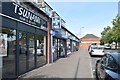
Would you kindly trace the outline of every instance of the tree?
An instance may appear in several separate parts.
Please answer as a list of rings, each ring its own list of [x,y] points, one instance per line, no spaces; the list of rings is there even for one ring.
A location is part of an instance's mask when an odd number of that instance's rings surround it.
[[[102,37],[103,36],[107,34],[105,33],[110,29],[112,28],[109,26],[108,26],[103,29],[105,30],[101,32]]]
[[[116,44],[116,49],[117,47],[117,43],[119,43],[120,43],[120,16],[116,16],[115,20],[114,18],[112,22],[113,26],[112,28],[109,26],[105,27],[104,29],[101,33],[102,37],[101,38],[101,43],[103,44],[107,43],[112,44],[110,43],[115,42]]]
[[[113,34],[112,30],[110,26],[106,26],[108,27],[105,27],[103,31],[101,32],[102,38],[101,39],[101,43],[104,44],[106,43],[111,44],[113,40]]]
[[[112,24],[113,22],[113,31],[114,35],[113,38],[116,44],[116,49],[117,47],[117,43],[120,43],[120,16],[117,15],[115,19],[114,18]]]

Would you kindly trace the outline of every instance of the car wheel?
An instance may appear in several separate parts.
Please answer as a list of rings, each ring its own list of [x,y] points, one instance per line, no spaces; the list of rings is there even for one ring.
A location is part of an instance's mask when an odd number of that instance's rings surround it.
[[[93,57],[92,53],[90,51],[90,56]]]

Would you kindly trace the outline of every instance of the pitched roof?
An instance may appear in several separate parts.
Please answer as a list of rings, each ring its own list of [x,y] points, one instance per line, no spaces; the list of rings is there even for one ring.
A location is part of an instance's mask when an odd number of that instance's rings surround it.
[[[81,38],[100,38],[92,34],[87,34],[83,37]]]

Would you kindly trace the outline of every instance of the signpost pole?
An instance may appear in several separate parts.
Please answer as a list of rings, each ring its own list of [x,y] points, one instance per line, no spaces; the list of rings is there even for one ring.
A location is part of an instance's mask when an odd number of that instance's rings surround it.
[[[50,46],[51,48],[50,43],[50,39],[51,41],[50,37],[51,37],[50,33],[51,27],[50,29],[51,25],[51,19],[49,17],[48,22],[48,46],[47,51],[48,49],[47,54],[47,62],[49,65],[50,61]]]
[[[49,56],[50,56],[50,60],[49,63],[52,63],[53,61],[53,55],[52,51],[53,43],[53,37],[55,34],[56,29],[57,31],[61,29],[61,18],[59,17],[52,17],[52,28],[49,35],[50,35],[50,47],[49,45],[50,50],[48,51],[50,51]],[[49,30],[50,30],[50,29],[49,28]]]
[[[50,63],[54,62],[53,61],[53,55],[52,51],[53,41],[53,36],[51,31],[51,42],[50,53]]]

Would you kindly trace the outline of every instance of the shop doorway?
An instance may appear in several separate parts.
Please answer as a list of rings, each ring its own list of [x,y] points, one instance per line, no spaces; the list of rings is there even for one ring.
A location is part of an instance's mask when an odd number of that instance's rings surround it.
[[[52,48],[53,60],[54,61],[60,58],[65,56],[66,45],[66,41],[63,39],[61,39],[53,37],[53,43],[51,44],[53,44]]]
[[[35,53],[34,55],[35,47],[35,40],[34,42],[35,38],[34,40],[34,34],[33,33],[19,32],[19,47],[18,45],[19,51],[19,74],[22,74],[34,68],[35,68]]]
[[[66,41],[63,39],[59,39],[59,57],[65,57],[65,52],[66,48],[67,44],[66,46]]]

